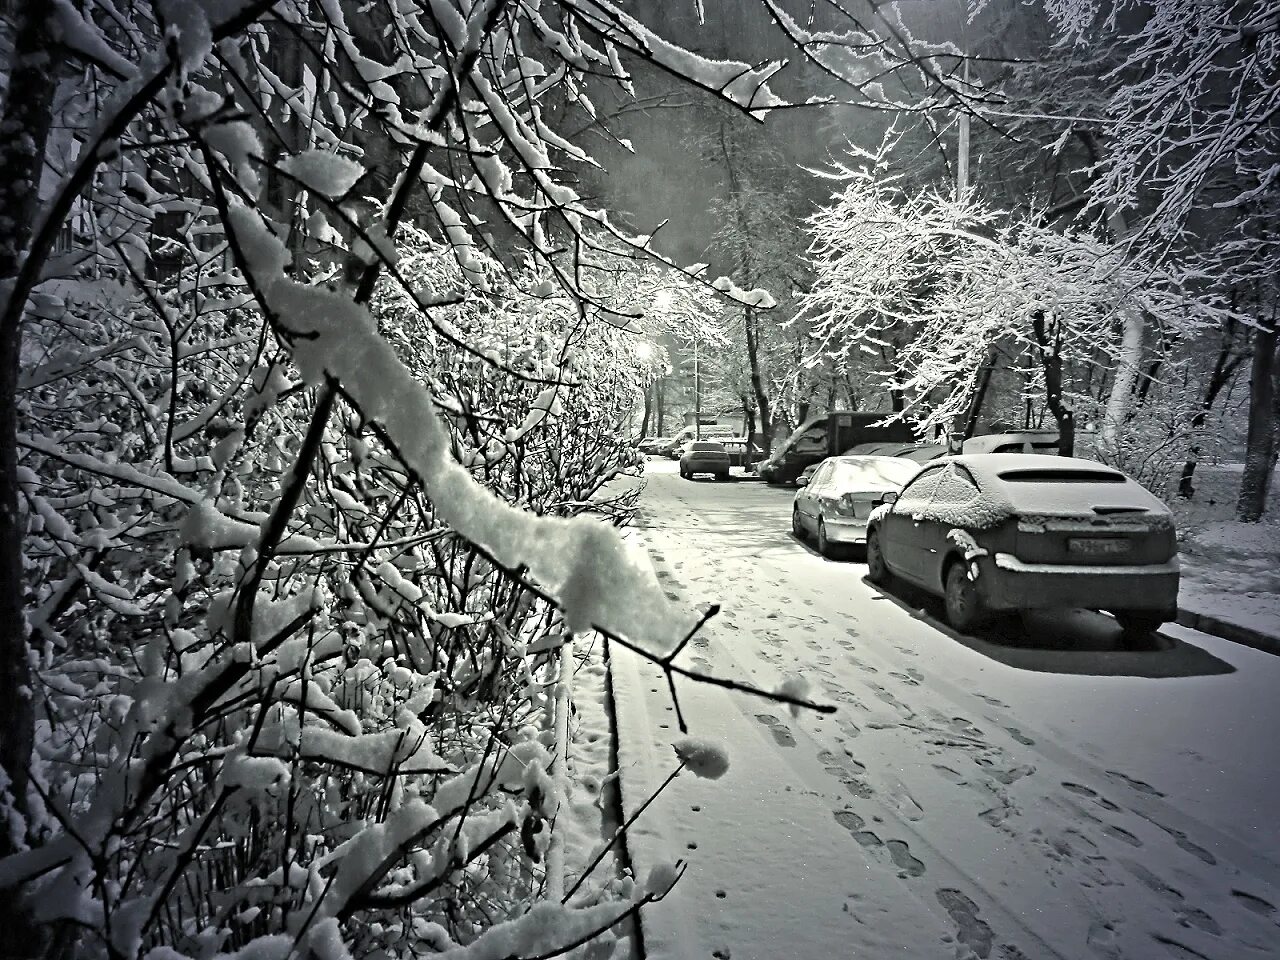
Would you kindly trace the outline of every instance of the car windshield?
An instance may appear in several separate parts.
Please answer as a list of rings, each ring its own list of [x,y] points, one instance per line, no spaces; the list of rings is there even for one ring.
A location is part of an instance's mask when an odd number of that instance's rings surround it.
[[[701,452],[722,452],[724,448],[723,444],[711,442],[695,442],[690,445],[690,451]]]
[[[900,487],[915,475],[919,467],[916,463],[887,457],[868,457],[856,459],[843,459],[837,461],[832,479],[837,488],[844,490],[855,490],[861,488],[878,488],[887,486]]]
[[[1004,471],[998,474],[1000,479],[1011,482],[1040,483],[1126,483],[1124,475],[1112,471],[1099,469],[1076,469],[1020,469]]]

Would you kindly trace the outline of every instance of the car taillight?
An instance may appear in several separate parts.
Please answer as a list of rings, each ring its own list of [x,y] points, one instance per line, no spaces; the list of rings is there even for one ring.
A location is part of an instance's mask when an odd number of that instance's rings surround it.
[[[835,510],[839,515],[852,517],[856,516],[856,500],[853,494],[846,493],[839,498],[835,504]]]

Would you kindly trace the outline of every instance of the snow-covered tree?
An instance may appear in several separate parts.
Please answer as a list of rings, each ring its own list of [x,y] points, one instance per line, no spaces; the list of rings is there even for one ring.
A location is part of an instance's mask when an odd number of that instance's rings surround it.
[[[1280,106],[1278,19],[1280,6],[1273,2],[1123,0],[1118,3],[1046,3],[1060,33],[1062,49],[1104,47],[1109,61],[1097,122],[1085,125],[1086,135],[1096,142],[1090,201],[1105,217],[1121,216],[1129,226],[1121,240],[1159,259],[1193,264],[1254,331],[1250,379],[1249,442],[1238,512],[1241,519],[1256,520],[1262,513],[1276,452],[1274,398],[1277,375],[1276,344],[1278,237],[1275,224],[1280,221],[1280,134],[1274,119]]]
[[[973,193],[958,201],[950,191],[910,191],[875,167],[881,155],[867,155],[868,167],[840,166],[832,174],[840,188],[831,204],[810,218],[810,257],[816,279],[800,314],[811,322],[815,341],[808,361],[815,364],[851,349],[885,364],[877,371],[885,388],[903,396],[903,415],[915,421],[923,434],[950,429],[972,415],[985,371],[1000,356],[1024,378],[1016,402],[1046,410],[1058,425],[1064,452],[1072,450],[1078,416],[1103,424],[1115,405],[1109,398],[1099,403],[1081,387],[1095,364],[1116,372],[1127,357],[1126,316],[1139,315],[1174,338],[1188,335],[1214,315],[1170,276],[1153,271],[1127,251],[1098,237],[1049,229],[1037,220],[1019,220],[981,203]],[[1118,430],[1100,431],[1099,456],[1119,460]],[[1132,392],[1132,383],[1113,371],[1106,396]]]

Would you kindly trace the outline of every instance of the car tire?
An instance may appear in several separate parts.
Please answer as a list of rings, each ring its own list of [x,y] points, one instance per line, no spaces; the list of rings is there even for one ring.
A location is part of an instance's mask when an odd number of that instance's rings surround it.
[[[806,537],[805,531],[798,508],[793,507],[792,516],[792,533],[797,539],[803,541]]]
[[[957,631],[967,632],[986,619],[986,612],[975,582],[970,578],[967,563],[958,560],[948,567],[945,578],[944,601],[947,622]]]
[[[826,558],[834,558],[836,551],[836,546],[829,541],[826,534],[825,525],[824,521],[820,518],[817,528],[815,545],[817,550],[820,555]]]
[[[1128,641],[1141,641],[1146,639],[1155,632],[1166,622],[1166,618],[1160,615],[1146,611],[1123,611],[1113,611],[1114,618],[1120,623],[1124,639]]]
[[[681,478],[687,480],[692,480],[692,475],[684,469],[681,469],[680,474]]]
[[[885,561],[879,542],[879,534],[877,528],[868,529],[865,550],[868,569],[868,578],[872,583],[883,586],[890,582],[892,575]]]

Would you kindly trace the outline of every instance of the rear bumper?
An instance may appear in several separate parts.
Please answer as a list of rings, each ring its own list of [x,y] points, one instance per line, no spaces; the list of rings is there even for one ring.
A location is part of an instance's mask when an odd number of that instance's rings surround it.
[[[1177,558],[1162,564],[1123,566],[1062,565],[1025,563],[1010,554],[998,553],[990,560],[980,560],[979,589],[988,608],[995,610],[1074,608],[1144,611],[1166,615],[1171,619],[1176,615],[1180,572]]]
[[[850,518],[826,515],[823,519],[827,538],[830,542],[845,544],[865,544],[866,540],[867,521]]]
[[[730,469],[730,462],[726,459],[717,461],[703,460],[681,460],[681,469],[690,474],[703,473],[712,473],[719,474],[728,473]]]

